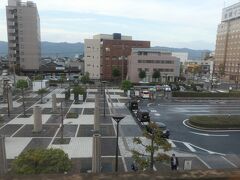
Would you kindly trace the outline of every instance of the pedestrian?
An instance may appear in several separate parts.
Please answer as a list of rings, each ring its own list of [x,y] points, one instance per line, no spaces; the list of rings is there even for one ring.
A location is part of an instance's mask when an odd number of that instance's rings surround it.
[[[178,166],[178,158],[174,155],[176,154],[172,154],[171,161],[171,169],[173,170],[177,170]]]
[[[134,162],[131,164],[131,169],[136,172],[138,169],[135,165]]]

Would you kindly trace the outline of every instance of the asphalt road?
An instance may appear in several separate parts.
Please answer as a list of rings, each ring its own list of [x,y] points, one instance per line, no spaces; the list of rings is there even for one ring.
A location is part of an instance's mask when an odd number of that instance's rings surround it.
[[[185,100],[172,102],[173,101],[160,100],[157,102],[151,102],[147,100],[142,100],[139,105],[150,110],[151,120],[165,123],[170,130],[171,134],[170,139],[177,145],[179,150],[185,151],[196,152],[207,152],[211,154],[213,152],[223,154],[240,154],[240,132],[217,132],[219,133],[204,132],[189,128],[183,125],[183,121],[193,115],[208,115],[229,114],[233,114],[240,115],[240,101],[230,101],[210,100],[183,101]]]

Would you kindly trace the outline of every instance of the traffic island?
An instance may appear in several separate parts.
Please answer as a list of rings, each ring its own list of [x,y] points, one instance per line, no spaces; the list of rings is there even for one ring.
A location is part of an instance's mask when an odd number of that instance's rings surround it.
[[[194,128],[208,130],[240,130],[240,116],[238,115],[217,115],[213,116],[193,116],[188,119],[185,123],[190,126]]]

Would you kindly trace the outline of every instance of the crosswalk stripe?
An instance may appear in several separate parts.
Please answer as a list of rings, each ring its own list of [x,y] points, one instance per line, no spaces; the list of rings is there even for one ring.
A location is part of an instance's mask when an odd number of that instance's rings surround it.
[[[221,156],[223,159],[233,166],[233,167],[237,168],[239,167],[232,162],[223,156]]]
[[[195,152],[197,151],[188,143],[184,142],[183,143],[190,151]]]

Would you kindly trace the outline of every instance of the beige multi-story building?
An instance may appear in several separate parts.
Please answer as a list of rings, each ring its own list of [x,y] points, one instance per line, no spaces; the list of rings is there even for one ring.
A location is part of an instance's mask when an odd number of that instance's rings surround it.
[[[233,80],[237,81],[236,80],[239,75],[240,65],[240,3],[237,3],[233,5],[225,8],[224,8],[222,12],[222,21],[220,25],[219,23],[216,42],[215,58],[214,65],[214,73],[219,75],[221,76],[225,75],[225,79]]]
[[[7,24],[8,40],[8,47],[9,61],[15,62],[17,69],[22,72],[34,72],[39,70],[41,54],[40,33],[40,21],[38,12],[36,4],[30,1],[24,2],[19,1],[21,0],[9,0],[6,9]]]
[[[119,69],[121,75],[120,79],[126,79],[127,73],[127,57],[131,54],[132,48],[146,48],[150,47],[150,41],[140,41],[132,40],[132,36],[124,36],[119,33],[114,33],[113,35],[103,34],[93,36],[93,39],[85,39],[84,44],[85,45],[84,50],[85,72],[88,72],[91,79],[100,80],[113,80],[112,72],[113,68]]]
[[[158,49],[152,48],[133,48],[131,54],[128,58],[128,79],[132,82],[137,83],[141,81],[148,82],[152,82],[157,80],[152,77],[155,70],[160,72],[160,77],[157,81],[162,83],[167,82],[173,82],[178,79],[180,71],[180,59],[174,56],[173,56],[171,52],[164,52]],[[145,71],[146,75],[145,79],[140,79],[139,76],[139,72],[141,71]]]

